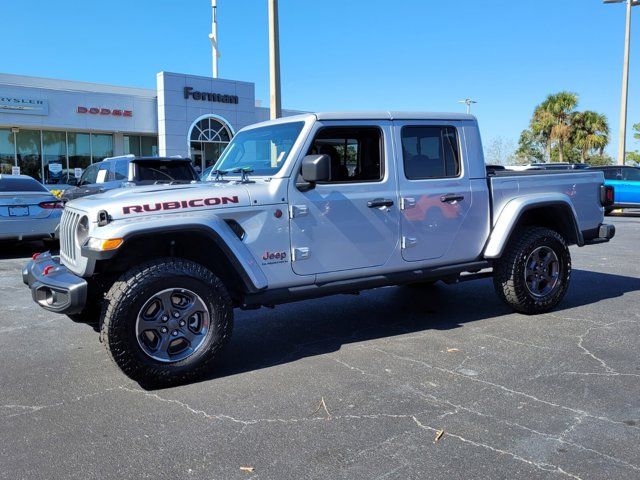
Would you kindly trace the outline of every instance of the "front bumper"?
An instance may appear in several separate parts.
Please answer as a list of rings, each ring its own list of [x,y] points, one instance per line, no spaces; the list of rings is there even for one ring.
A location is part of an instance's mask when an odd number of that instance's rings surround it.
[[[39,255],[25,266],[22,271],[23,282],[29,286],[34,301],[45,309],[56,313],[67,314],[80,313],[85,306],[87,299],[88,284],[85,280],[69,271],[65,266],[60,263],[59,257],[45,253]]]

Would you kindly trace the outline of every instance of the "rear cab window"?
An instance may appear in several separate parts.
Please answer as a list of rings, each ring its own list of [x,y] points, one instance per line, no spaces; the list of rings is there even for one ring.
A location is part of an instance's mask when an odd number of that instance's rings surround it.
[[[633,181],[640,181],[640,169],[634,168],[627,168],[623,170],[623,178],[624,180]]]
[[[619,169],[611,168],[600,169],[602,170],[604,174],[604,178],[608,180],[617,180],[621,179],[621,177]]]
[[[453,178],[461,175],[461,163],[457,129],[451,126],[404,125],[401,130],[402,155],[406,179],[413,180],[444,178]]]
[[[145,182],[169,182],[180,181],[191,182],[189,181],[200,180],[190,162],[175,161],[146,160],[135,162],[137,169],[136,181]]]

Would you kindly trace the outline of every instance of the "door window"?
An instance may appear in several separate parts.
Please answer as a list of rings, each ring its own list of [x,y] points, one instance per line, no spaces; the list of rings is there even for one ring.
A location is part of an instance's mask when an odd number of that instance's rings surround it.
[[[460,160],[456,128],[449,126],[404,126],[401,131],[401,137],[404,167],[406,178],[412,180],[438,178],[456,177],[460,175]]]
[[[113,180],[121,180],[125,181],[128,180],[128,172],[129,164],[128,160],[118,160],[114,162],[113,175]]]
[[[384,163],[382,157],[382,133],[378,127],[330,127],[319,130],[307,154],[327,154],[331,160],[331,179],[329,183],[364,182],[381,181],[384,175],[383,168]]]

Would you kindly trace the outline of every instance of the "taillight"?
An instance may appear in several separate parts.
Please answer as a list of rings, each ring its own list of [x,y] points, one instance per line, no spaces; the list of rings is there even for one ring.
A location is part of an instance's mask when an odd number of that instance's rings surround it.
[[[603,206],[606,207],[612,206],[614,203],[614,187],[609,185],[602,185],[600,191],[600,201]]]
[[[52,201],[48,202],[42,202],[38,204],[40,208],[45,209],[63,209],[63,203],[60,201]]]

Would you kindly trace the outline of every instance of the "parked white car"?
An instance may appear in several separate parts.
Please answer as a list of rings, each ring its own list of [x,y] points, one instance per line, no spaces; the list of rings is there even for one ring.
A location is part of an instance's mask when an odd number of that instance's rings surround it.
[[[4,240],[9,239],[21,240],[26,239],[51,239],[57,237],[63,206],[62,202],[40,183],[31,177],[24,175],[0,175],[0,239]]]

